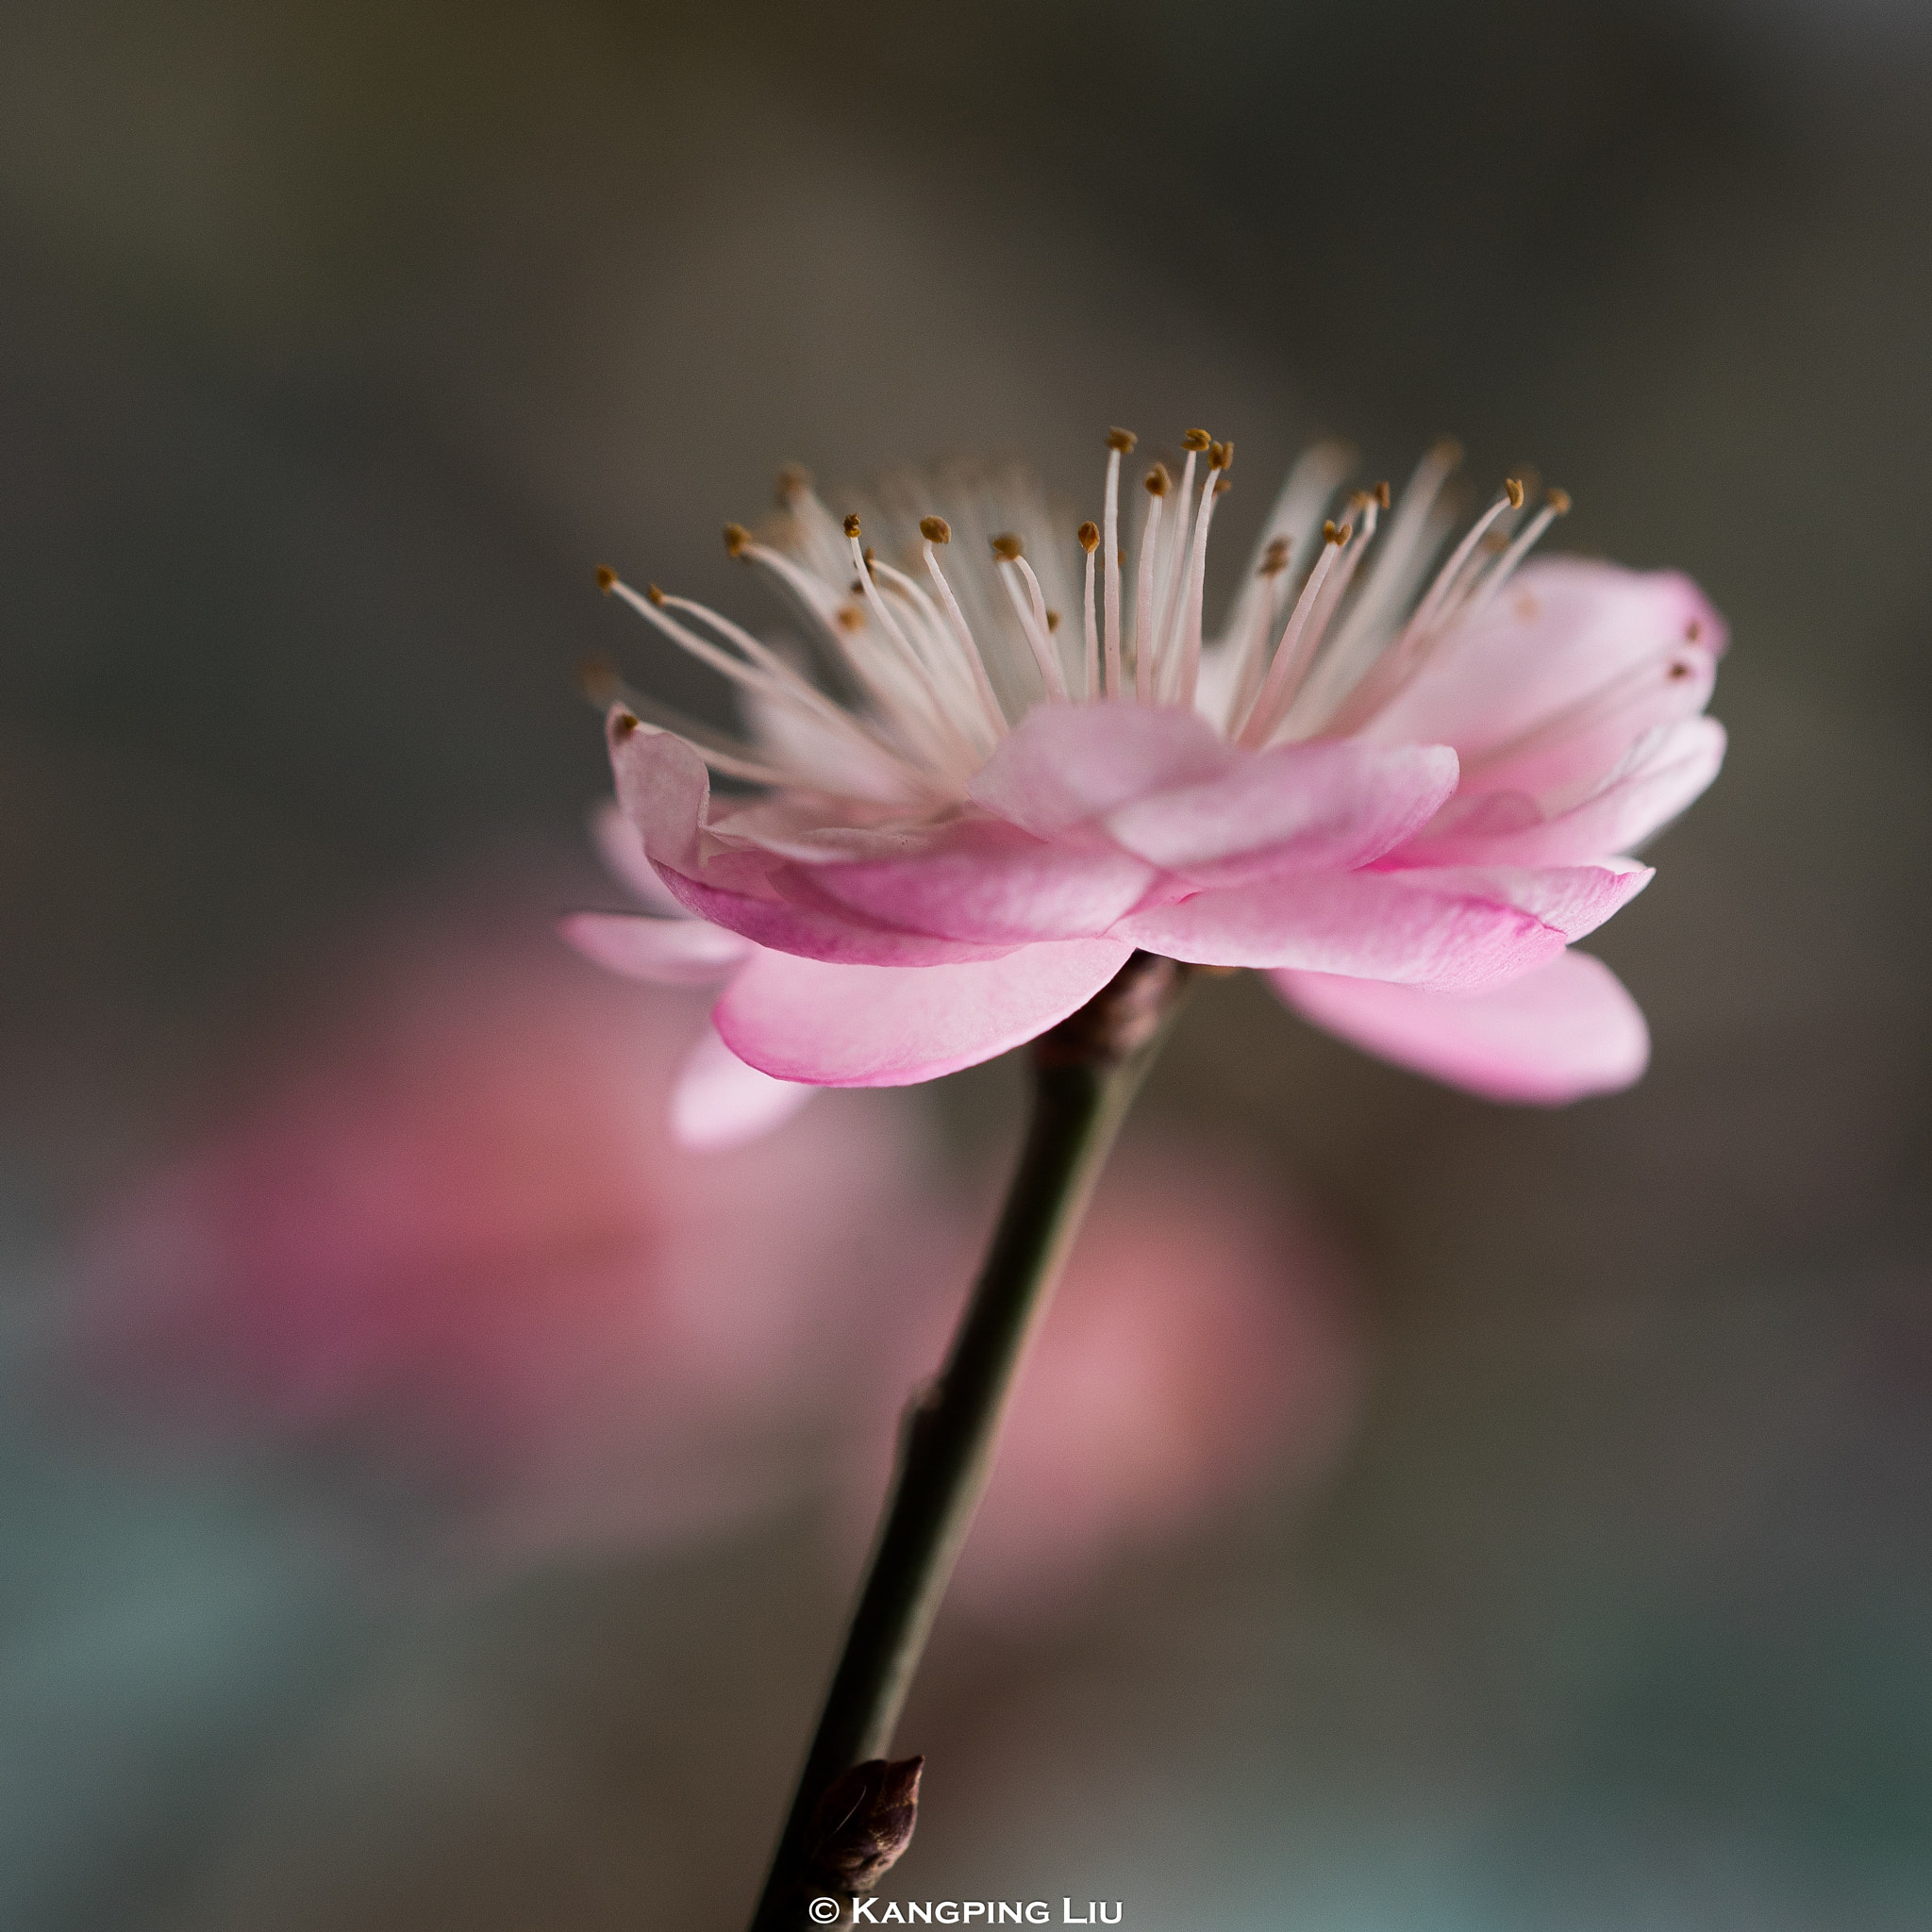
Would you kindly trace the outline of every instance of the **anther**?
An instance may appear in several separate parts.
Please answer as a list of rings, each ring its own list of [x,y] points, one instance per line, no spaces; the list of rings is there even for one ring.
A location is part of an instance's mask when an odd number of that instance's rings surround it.
[[[1138,439],[1135,433],[1120,427],[1109,428],[1107,440],[1107,447],[1122,454],[1130,453],[1136,446]]]
[[[1100,533],[1096,525],[1090,520],[1082,523],[1076,532],[1076,540],[1084,553],[1091,555],[1097,551],[1100,541]]]
[[[598,566],[595,574],[596,581],[599,591],[608,595],[614,590],[619,580],[616,572],[608,566]]]
[[[856,632],[863,627],[865,619],[862,612],[853,605],[848,604],[841,607],[837,614],[837,621],[841,628],[848,632]]]
[[[727,523],[724,527],[724,540],[727,555],[735,558],[742,557],[751,541],[751,534],[743,525],[734,523]]]
[[[1700,621],[1692,619],[1687,625],[1685,634],[1687,641],[1695,642],[1700,640],[1702,633],[1702,625]]]
[[[1171,485],[1171,478],[1164,464],[1157,463],[1144,479],[1144,486],[1150,494],[1157,497],[1164,497]]]
[[[1506,479],[1504,486],[1506,494],[1512,508],[1521,508],[1524,498],[1524,485],[1521,480],[1513,477]]]
[[[1209,450],[1214,442],[1210,433],[1201,428],[1190,428],[1184,432],[1182,439],[1183,448],[1197,453]]]
[[[867,545],[862,552],[862,559],[869,573],[873,569],[876,558],[876,552],[873,546]]]
[[[1351,540],[1353,533],[1353,525],[1349,523],[1343,523],[1336,533],[1335,541],[1338,548],[1345,547]]]
[[[859,517],[856,514],[848,514],[843,521],[843,532],[849,538],[856,538],[860,535],[861,525]]]
[[[621,679],[616,665],[608,658],[593,656],[581,660],[578,667],[578,683],[585,695],[594,703],[606,704],[617,695],[621,686]]]
[[[993,536],[991,547],[996,559],[1002,562],[1011,562],[1017,560],[1024,553],[1024,543],[1019,536],[1009,533]]]
[[[1378,508],[1385,511],[1390,508],[1391,500],[1391,485],[1384,479],[1375,485],[1372,493]]]
[[[629,712],[621,712],[613,719],[610,729],[613,737],[621,741],[626,740],[640,728],[640,721]]]
[[[1224,494],[1232,489],[1232,478],[1223,475],[1216,478],[1213,493],[1217,496]]]
[[[1282,573],[1287,567],[1291,547],[1290,540],[1284,537],[1277,537],[1270,541],[1265,552],[1257,574],[1264,577],[1273,577]]]
[[[922,519],[919,525],[922,536],[928,541],[939,544],[949,543],[951,535],[950,527],[945,519],[936,516],[928,516]]]
[[[1511,540],[1507,532],[1500,529],[1491,529],[1483,538],[1479,546],[1488,555],[1499,555],[1509,548]]]
[[[1049,608],[1046,613],[1046,621],[1049,633],[1057,632],[1061,621],[1060,614],[1058,610]]]
[[[1445,468],[1454,468],[1459,466],[1465,454],[1462,444],[1455,437],[1444,437],[1434,445],[1431,454],[1436,460]]]
[[[649,602],[655,606],[662,606],[665,600],[665,594],[654,581],[645,586],[645,594]]]
[[[1572,498],[1568,491],[1559,488],[1552,488],[1547,494],[1547,507],[1557,516],[1567,515],[1572,508]]]
[[[1209,468],[1213,470],[1224,470],[1231,466],[1233,456],[1233,444],[1231,441],[1212,443],[1209,450]]]
[[[813,481],[810,473],[802,466],[794,463],[787,463],[780,468],[777,474],[775,487],[775,500],[779,508],[789,508],[802,495],[809,491]]]
[[[1341,541],[1339,526],[1332,520],[1324,521],[1323,534],[1324,544],[1334,544]]]

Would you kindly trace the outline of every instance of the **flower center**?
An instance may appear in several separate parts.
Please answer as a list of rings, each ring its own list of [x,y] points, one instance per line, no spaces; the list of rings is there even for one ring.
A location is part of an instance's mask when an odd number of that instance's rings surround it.
[[[676,732],[723,777],[930,809],[955,805],[1000,739],[1036,704],[1110,701],[1195,708],[1241,747],[1357,732],[1407,685],[1447,631],[1484,610],[1569,499],[1559,491],[1525,517],[1524,487],[1512,478],[1457,542],[1424,590],[1424,573],[1449,532],[1441,491],[1458,454],[1446,444],[1429,453],[1393,509],[1369,569],[1360,568],[1392,499],[1386,484],[1350,497],[1341,522],[1323,514],[1341,480],[1341,453],[1325,445],[1303,458],[1275,503],[1222,637],[1204,636],[1208,546],[1217,504],[1229,486],[1234,446],[1196,428],[1184,433],[1179,478],[1158,460],[1148,470],[1126,610],[1127,553],[1122,541],[1121,470],[1138,439],[1121,428],[1108,432],[1101,520],[1079,525],[1081,625],[1062,623],[1074,591],[1051,519],[1031,479],[943,474],[929,487],[954,514],[930,513],[905,479],[890,485],[878,505],[835,521],[799,470],[780,475],[780,523],[763,534],[727,524],[727,553],[767,573],[803,627],[796,643],[768,643],[708,607],[599,571],[599,581],[681,648],[737,687],[749,732],[738,739],[674,715],[603,670],[586,681],[597,703],[622,703],[642,728]],[[902,569],[864,539],[875,525]]]

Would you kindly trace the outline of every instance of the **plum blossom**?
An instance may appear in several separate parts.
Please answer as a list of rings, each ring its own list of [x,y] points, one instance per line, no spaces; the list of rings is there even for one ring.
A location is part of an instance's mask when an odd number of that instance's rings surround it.
[[[209,1126],[101,1211],[75,1264],[77,1348],[90,1388],[112,1394],[120,1415],[201,1443],[276,1444],[381,1494],[426,1506],[451,1543],[487,1555],[648,1541],[708,1529],[800,1490],[802,1448],[824,1436],[821,1391],[897,1276],[893,1257],[916,1215],[916,1144],[904,1111],[841,1105],[748,1148],[697,1158],[670,1143],[666,1101],[703,1017],[690,996],[624,988],[552,947],[441,924],[367,949],[336,973],[332,1004],[280,1038]]]
[[[685,917],[582,913],[567,936],[602,963],[646,979],[724,979],[712,1022],[724,1049],[774,1080],[816,1086],[885,1086],[927,1080],[1020,1045],[1086,1003],[1139,948],[1209,968],[1257,968],[1303,1016],[1384,1058],[1491,1098],[1553,1104],[1630,1084],[1649,1054],[1642,1014],[1607,967],[1572,949],[1653,876],[1631,854],[1706,789],[1723,759],[1724,730],[1705,714],[1725,637],[1722,620],[1682,575],[1528,554],[1569,500],[1555,490],[1537,507],[1512,478],[1431,569],[1454,527],[1443,495],[1456,455],[1433,450],[1397,500],[1383,484],[1336,503],[1344,462],[1327,446],[1302,458],[1272,508],[1219,636],[1204,634],[1208,540],[1233,446],[1190,430],[1177,478],[1163,462],[1147,470],[1132,554],[1121,478],[1133,436],[1110,434],[1100,518],[1064,535],[1027,477],[967,473],[895,480],[841,523],[796,471],[780,478],[780,516],[761,534],[727,525],[727,549],[772,579],[803,636],[769,642],[705,606],[601,573],[604,587],[737,688],[746,730],[736,738],[692,726],[612,682],[606,726],[634,877]]]

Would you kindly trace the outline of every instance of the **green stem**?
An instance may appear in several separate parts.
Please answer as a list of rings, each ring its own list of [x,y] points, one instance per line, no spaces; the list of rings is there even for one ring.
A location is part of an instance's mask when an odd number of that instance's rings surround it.
[[[896,1483],[864,1585],[751,1932],[790,1932],[811,1924],[806,1914],[814,1808],[829,1783],[853,1765],[884,1757],[985,1482],[1011,1388],[1117,1132],[1177,1007],[1189,970],[1164,958],[1138,953],[1087,1007],[1035,1041],[1035,1101],[1028,1135],[989,1252],[940,1378],[908,1411]]]

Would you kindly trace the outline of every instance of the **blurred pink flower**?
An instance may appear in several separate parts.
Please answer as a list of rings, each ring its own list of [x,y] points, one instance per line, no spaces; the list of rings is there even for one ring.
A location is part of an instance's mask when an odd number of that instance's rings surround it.
[[[841,1106],[747,1150],[696,1158],[671,1144],[664,1106],[675,1072],[703,1030],[701,1008],[675,992],[640,998],[551,947],[443,935],[365,961],[358,990],[279,1053],[250,1096],[195,1148],[121,1199],[95,1227],[83,1268],[91,1357],[123,1398],[196,1433],[266,1438],[343,1452],[454,1507],[458,1528],[518,1543],[619,1540],[700,1525],[795,1487],[795,1443],[819,1426],[817,1385],[889,1271],[881,1247],[910,1195],[908,1120]]]
[[[905,482],[841,529],[796,475],[769,543],[731,525],[729,549],[771,573],[804,617],[841,705],[793,659],[702,605],[604,579],[661,632],[741,688],[753,737],[735,742],[665,719],[625,692],[607,716],[619,800],[652,872],[687,919],[583,913],[565,930],[602,963],[646,979],[724,979],[713,1024],[732,1053],[775,1078],[827,1087],[924,1081],[1023,1043],[1088,1001],[1138,947],[1203,965],[1261,968],[1306,1016],[1386,1057],[1495,1098],[1553,1103],[1629,1084],[1648,1058],[1642,1015],[1606,967],[1568,951],[1651,878],[1627,854],[1708,785],[1723,757],[1723,729],[1707,716],[1723,625],[1689,579],[1567,558],[1518,568],[1567,498],[1529,510],[1512,480],[1423,586],[1449,525],[1439,506],[1451,458],[1426,458],[1364,571],[1388,491],[1353,497],[1344,525],[1321,520],[1341,474],[1333,452],[1315,451],[1288,481],[1221,640],[1203,639],[1207,541],[1232,449],[1191,431],[1178,489],[1162,465],[1148,474],[1131,627],[1124,631],[1118,496],[1124,432],[1110,438],[1103,525],[1082,525],[1081,623],[1053,520],[1025,480]],[[716,802],[707,768],[766,795]],[[969,537],[964,567],[941,567],[955,525]]]
[[[1066,1609],[1124,1557],[1174,1541],[1214,1513],[1257,1493],[1304,1491],[1330,1468],[1354,1419],[1359,1377],[1349,1271],[1333,1242],[1236,1160],[1156,1141],[1126,1148],[1105,1177],[1023,1375],[950,1598],[981,1619],[1024,1622]],[[947,1308],[927,1301],[917,1332],[904,1332],[872,1382],[884,1395],[934,1373],[944,1352]],[[854,1528],[876,1499],[888,1426],[881,1419],[870,1456],[848,1488]],[[963,1240],[955,1275],[970,1272]]]

